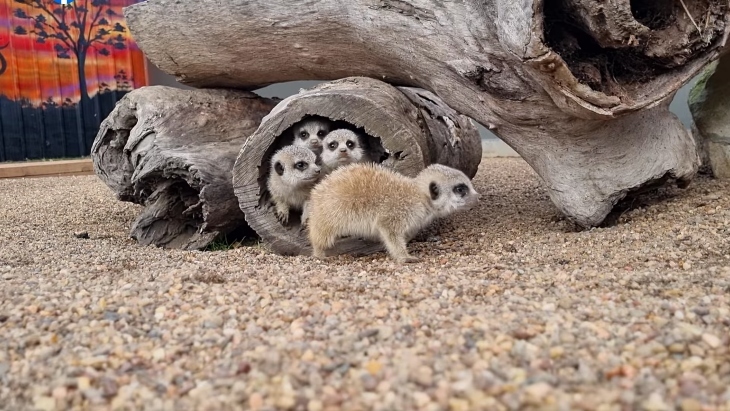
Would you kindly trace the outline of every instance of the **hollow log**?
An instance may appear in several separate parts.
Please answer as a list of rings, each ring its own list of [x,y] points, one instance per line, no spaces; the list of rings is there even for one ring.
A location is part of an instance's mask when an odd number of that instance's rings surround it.
[[[230,90],[184,90],[163,86],[151,86],[134,90],[123,97],[102,124],[92,147],[91,156],[96,174],[111,188],[119,200],[136,203],[144,207],[132,225],[130,235],[143,245],[153,244],[164,248],[202,249],[218,238],[227,235],[243,235],[250,230],[240,209],[231,184],[231,170],[242,145],[256,129],[265,115],[277,104],[278,100],[266,99],[249,92]]]
[[[132,35],[152,62],[166,72],[174,75],[183,83],[198,87],[230,87],[251,89],[278,82],[297,80],[328,80],[353,76],[373,77],[395,85],[421,87],[439,96],[447,105],[488,127],[513,148],[538,172],[556,206],[574,221],[586,227],[598,225],[617,202],[631,192],[658,181],[675,180],[685,186],[696,173],[699,161],[693,139],[668,109],[668,102],[685,82],[716,57],[728,38],[730,11],[726,0],[669,1],[663,0],[594,2],[589,0],[469,0],[449,2],[438,0],[316,0],[233,0],[226,3],[225,14],[215,2],[150,0],[125,8],[125,15]]]
[[[312,254],[305,228],[301,228],[299,215],[284,226],[277,219],[265,188],[270,169],[270,159],[278,149],[292,142],[294,137],[290,131],[293,125],[314,115],[334,122],[336,128],[349,128],[367,138],[372,157],[385,166],[408,176],[413,176],[432,163],[444,164],[461,170],[471,178],[476,174],[482,153],[480,136],[475,123],[447,106],[436,96],[425,90],[405,87],[397,88],[381,81],[369,78],[345,78],[316,86],[285,99],[274,108],[242,148],[233,170],[233,188],[248,223],[274,252],[285,255]],[[345,253],[360,255],[381,251],[382,247],[378,243],[353,238],[340,240],[330,252],[334,254]]]
[[[693,131],[700,147],[704,166],[708,168],[714,177],[725,179],[730,178],[730,54],[724,54],[714,67],[709,67],[691,91],[689,101],[689,106],[694,120]]]

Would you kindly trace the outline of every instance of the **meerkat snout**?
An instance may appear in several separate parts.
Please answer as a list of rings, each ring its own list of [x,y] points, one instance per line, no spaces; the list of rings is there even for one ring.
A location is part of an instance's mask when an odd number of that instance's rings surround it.
[[[370,155],[366,151],[361,137],[351,130],[343,129],[337,129],[330,132],[323,141],[323,151],[321,156],[324,170],[327,175],[335,169],[342,166],[354,163],[360,163],[372,161]]]
[[[314,152],[317,156],[322,153],[322,141],[329,133],[332,127],[331,123],[329,121],[322,119],[308,119],[300,122],[294,126],[293,130],[294,138],[293,145],[307,148]]]
[[[278,150],[271,159],[271,168],[267,183],[267,187],[276,211],[276,215],[283,224],[288,222],[290,209],[304,210],[305,204],[309,199],[311,189],[319,180],[321,176],[321,168],[317,163],[317,157],[310,149],[300,146],[290,145]]]
[[[415,178],[410,178],[377,164],[352,164],[336,169],[312,190],[308,208],[309,219],[308,223],[309,237],[315,258],[324,258],[326,250],[333,247],[338,237],[355,236],[382,241],[390,257],[399,262],[415,262],[419,259],[408,254],[406,243],[436,218],[444,217],[455,212],[469,209],[478,203],[479,197],[470,180],[463,172],[446,166],[434,164],[421,171]]]

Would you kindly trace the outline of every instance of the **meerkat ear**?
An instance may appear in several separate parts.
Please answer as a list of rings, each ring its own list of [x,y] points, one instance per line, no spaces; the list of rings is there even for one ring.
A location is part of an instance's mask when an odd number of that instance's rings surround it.
[[[434,182],[431,182],[429,186],[429,189],[431,197],[432,200],[436,200],[439,196],[439,189],[438,185]]]
[[[277,161],[274,166],[274,168],[276,172],[279,176],[282,176],[284,172],[284,168],[280,161]]]

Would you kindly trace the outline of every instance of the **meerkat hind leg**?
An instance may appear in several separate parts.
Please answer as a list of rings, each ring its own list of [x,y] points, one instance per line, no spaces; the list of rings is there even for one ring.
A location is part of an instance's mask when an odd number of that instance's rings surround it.
[[[390,230],[381,228],[380,232],[381,238],[390,256],[399,263],[413,263],[421,261],[418,257],[410,255],[407,249],[407,243],[404,237]]]

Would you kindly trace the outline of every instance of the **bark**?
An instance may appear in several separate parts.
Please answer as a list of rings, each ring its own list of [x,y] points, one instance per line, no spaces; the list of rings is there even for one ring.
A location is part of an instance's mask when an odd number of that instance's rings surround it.
[[[725,179],[730,178],[730,54],[725,54],[714,67],[710,67],[690,93],[689,105],[694,121],[693,131],[700,146],[704,165],[709,168],[715,177]]]
[[[300,80],[329,80],[351,76],[373,77],[400,86],[414,86],[434,92],[449,106],[488,127],[513,148],[541,175],[555,205],[575,222],[585,226],[598,225],[616,202],[634,190],[666,176],[686,182],[697,172],[698,160],[693,140],[667,108],[667,102],[681,86],[717,55],[727,36],[728,6],[726,0],[695,0],[687,13],[680,5],[666,8],[663,0],[646,0],[642,9],[626,11],[639,2],[620,1],[602,2],[601,15],[589,16],[595,2],[584,0],[466,0],[452,3],[438,0],[327,0],[313,1],[232,0],[221,15],[219,3],[150,0],[125,8],[125,16],[135,40],[154,64],[189,85],[200,87],[231,87],[251,89],[277,82]],[[639,23],[652,21],[657,17],[663,20],[661,27],[640,28]],[[595,19],[605,19],[607,31],[596,28]],[[614,48],[622,40],[634,47]]]
[[[471,178],[476,174],[481,157],[481,140],[475,123],[447,106],[436,96],[426,90],[403,87],[399,89],[381,81],[368,78],[347,78],[319,85],[283,100],[264,120],[242,149],[233,169],[233,186],[248,223],[275,252],[286,255],[312,254],[305,230],[301,229],[298,217],[285,227],[276,218],[265,188],[270,168],[270,159],[274,152],[291,141],[290,127],[309,115],[322,116],[338,123],[338,127],[352,127],[375,139],[371,145],[377,153],[386,153],[382,164],[408,176],[414,176],[425,167],[435,162],[460,169]],[[381,245],[356,239],[346,239],[339,242],[331,252],[338,253],[365,254],[382,250]]]
[[[112,190],[120,200],[141,204],[144,208],[131,227],[131,236],[143,245],[152,244],[166,248],[203,249],[217,238],[232,234],[245,233],[248,227],[231,186],[231,170],[242,145],[278,101],[262,98],[250,92],[227,90],[184,90],[163,86],[150,86],[135,90],[124,96],[103,123],[92,147],[91,155],[96,173]]]

